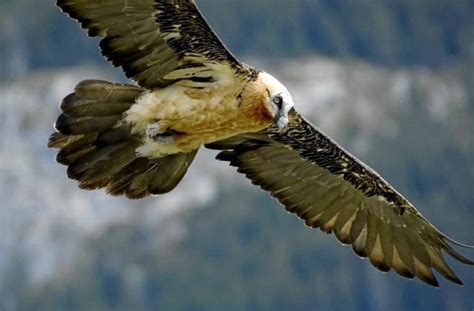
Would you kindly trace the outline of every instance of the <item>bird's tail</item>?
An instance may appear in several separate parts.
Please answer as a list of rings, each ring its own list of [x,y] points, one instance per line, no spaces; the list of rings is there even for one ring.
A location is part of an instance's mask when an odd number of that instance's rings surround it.
[[[130,198],[137,199],[152,194],[163,194],[173,190],[185,175],[197,152],[176,154],[157,159],[150,159],[138,156],[136,150],[141,144],[141,137],[131,134],[130,130],[122,121],[123,115],[135,102],[138,97],[145,91],[137,86],[93,80],[87,80],[76,85],[75,92],[64,98],[61,107],[62,112],[55,125],[57,131],[50,136],[48,147],[60,149],[57,155],[57,162],[68,166],[67,175],[71,178],[79,181],[81,188],[90,190],[104,188],[112,195],[125,195]]]

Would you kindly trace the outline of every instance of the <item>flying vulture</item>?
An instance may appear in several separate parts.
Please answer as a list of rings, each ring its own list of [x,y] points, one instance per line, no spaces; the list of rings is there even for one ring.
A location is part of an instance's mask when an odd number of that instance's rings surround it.
[[[81,81],[61,103],[62,113],[55,124],[56,132],[50,136],[49,147],[58,148],[57,161],[67,166],[67,175],[77,181],[82,189],[105,189],[110,195],[124,195],[132,199],[167,193],[176,187],[187,171],[200,146],[220,150],[217,159],[229,162],[256,185],[267,191],[289,211],[300,217],[307,225],[335,235],[343,244],[350,244],[359,256],[368,257],[373,265],[383,271],[394,270],[403,277],[416,277],[433,286],[438,286],[433,269],[452,282],[462,284],[443,258],[444,253],[465,264],[474,264],[454,249],[452,244],[464,246],[440,232],[417,211],[414,206],[373,170],[350,154],[300,115],[295,109],[291,95],[282,84],[268,73],[239,62],[223,44],[204,19],[193,0],[57,0],[57,6],[87,29],[89,35],[101,37],[100,47],[103,55],[116,66],[121,67],[128,78],[135,80],[139,86],[94,80]]]

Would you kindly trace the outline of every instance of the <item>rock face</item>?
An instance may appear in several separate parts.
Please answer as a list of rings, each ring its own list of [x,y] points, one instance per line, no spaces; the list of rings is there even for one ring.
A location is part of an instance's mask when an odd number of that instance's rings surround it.
[[[223,221],[241,237],[240,246],[250,252],[265,248],[265,242],[275,245],[289,244],[286,255],[277,249],[270,249],[276,256],[290,256],[299,263],[293,268],[294,285],[304,287],[313,280],[311,269],[323,270],[318,253],[301,253],[303,239],[298,240],[295,231],[311,239],[310,245],[338,256],[331,246],[336,242],[323,240],[319,232],[306,232],[302,223],[285,219],[283,227],[275,227],[273,220],[280,221],[280,214],[261,209],[263,205],[277,205],[224,164],[213,160],[214,152],[202,150],[182,184],[169,195],[137,201],[107,197],[104,192],[88,192],[78,189],[76,183],[67,179],[63,167],[54,162],[54,151],[46,149],[47,139],[57,115],[59,101],[72,90],[76,82],[86,78],[114,79],[111,74],[105,74],[99,68],[76,67],[62,70],[35,72],[19,80],[7,82],[0,86],[0,247],[0,308],[9,309],[36,301],[44,294],[55,301],[62,295],[55,284],[71,284],[81,279],[81,272],[101,265],[126,288],[141,297],[156,282],[167,292],[165,279],[171,276],[148,262],[130,260],[134,254],[141,252],[142,256],[163,260],[163,266],[172,271],[190,263],[179,257],[193,249],[197,264],[206,265],[207,260],[199,261],[200,256],[222,264],[220,253],[228,260],[232,260],[225,242],[226,233],[221,236],[211,229],[221,230]],[[456,70],[434,72],[425,70],[389,69],[354,61],[342,62],[316,57],[303,59],[255,62],[285,83],[292,93],[298,108],[306,117],[354,153],[377,168],[385,177],[406,194],[429,219],[452,235],[472,243],[469,228],[473,216],[472,205],[473,163],[474,155],[473,94],[465,78]],[[267,257],[257,252],[250,258],[241,275],[241,286],[258,287],[251,276],[264,281],[264,276],[256,270]],[[387,280],[368,272],[368,283],[386,284],[376,288],[378,297],[365,303],[383,307]],[[354,263],[354,270],[345,267],[346,274],[357,278],[364,263]],[[472,270],[461,275],[471,289],[474,284]],[[287,242],[277,242],[285,231],[297,245]],[[340,254],[338,260],[341,268],[350,255]],[[183,274],[172,279],[184,281],[189,270],[183,267]],[[315,293],[323,293],[318,283],[311,283]],[[239,294],[229,294],[228,302],[238,300]],[[319,303],[327,307],[335,306],[330,299]],[[52,291],[37,291],[47,283]],[[391,278],[392,284],[405,284]],[[279,292],[277,287],[268,289],[273,293]],[[121,271],[122,259],[128,264]],[[289,307],[296,306],[289,296]],[[102,247],[112,253],[103,255]],[[309,256],[305,261],[296,255]],[[229,208],[222,207],[225,198]],[[264,306],[259,299],[256,308]],[[94,298],[107,299],[106,294]],[[251,220],[261,216],[256,224]],[[400,303],[398,307],[413,307]]]

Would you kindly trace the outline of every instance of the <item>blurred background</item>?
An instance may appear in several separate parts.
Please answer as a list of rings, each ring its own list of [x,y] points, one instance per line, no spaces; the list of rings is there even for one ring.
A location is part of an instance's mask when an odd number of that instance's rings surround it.
[[[55,152],[45,147],[59,110],[59,102],[83,78],[97,78],[125,81],[122,74],[104,61],[97,48],[98,40],[88,38],[78,25],[57,10],[52,0],[0,0],[0,310],[434,310],[472,310],[474,306],[474,268],[452,263],[466,286],[460,287],[442,280],[440,289],[433,289],[416,280],[402,279],[393,273],[383,274],[339,244],[334,237],[310,229],[224,163],[214,161],[215,152],[202,150],[181,185],[171,194],[139,201],[108,197],[103,191],[89,192],[79,190],[75,182],[65,178],[65,168],[55,163]],[[375,168],[410,200],[439,229],[458,240],[474,245],[474,18],[474,1],[470,0],[231,0],[197,0],[204,14],[220,36],[241,60],[271,72],[288,86],[300,110],[314,123],[353,153]],[[474,251],[464,250],[469,257],[474,257]]]

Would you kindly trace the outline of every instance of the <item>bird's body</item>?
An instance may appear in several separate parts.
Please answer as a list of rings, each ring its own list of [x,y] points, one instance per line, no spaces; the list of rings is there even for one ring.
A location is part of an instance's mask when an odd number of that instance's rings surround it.
[[[416,277],[433,286],[438,286],[433,270],[456,283],[462,283],[443,259],[444,253],[465,264],[474,264],[454,249],[452,245],[462,245],[441,233],[418,212],[415,207],[374,171],[349,153],[298,114],[289,91],[276,79],[269,74],[239,62],[225,47],[206,22],[192,0],[57,0],[58,6],[88,30],[89,35],[101,37],[101,51],[114,65],[122,67],[126,75],[137,82],[139,86],[92,80],[81,81],[61,105],[62,113],[55,124],[57,132],[51,135],[48,146],[60,149],[56,161],[68,166],[68,176],[79,181],[80,187],[88,190],[104,188],[112,195],[123,195],[133,199],[166,193],[174,189],[185,175],[200,147],[220,150],[217,158],[234,166],[255,184],[271,194],[289,211],[304,220],[307,225],[335,235],[343,244],[350,244],[358,255],[369,258],[372,264],[382,271],[393,269],[400,275],[410,278]]]
[[[267,94],[264,84],[258,76],[252,81],[231,80],[217,84],[211,88],[201,88],[194,86],[190,83],[186,85],[175,84],[162,88],[146,92],[138,98],[133,106],[125,112],[124,122],[132,128],[132,133],[144,137],[144,144],[140,147],[139,152],[142,156],[157,158],[172,154],[191,151],[197,149],[203,145],[225,139],[239,134],[260,131],[270,126],[274,119],[265,107]],[[173,140],[165,144],[158,142],[147,134],[147,130],[155,124],[161,131],[175,133]]]

